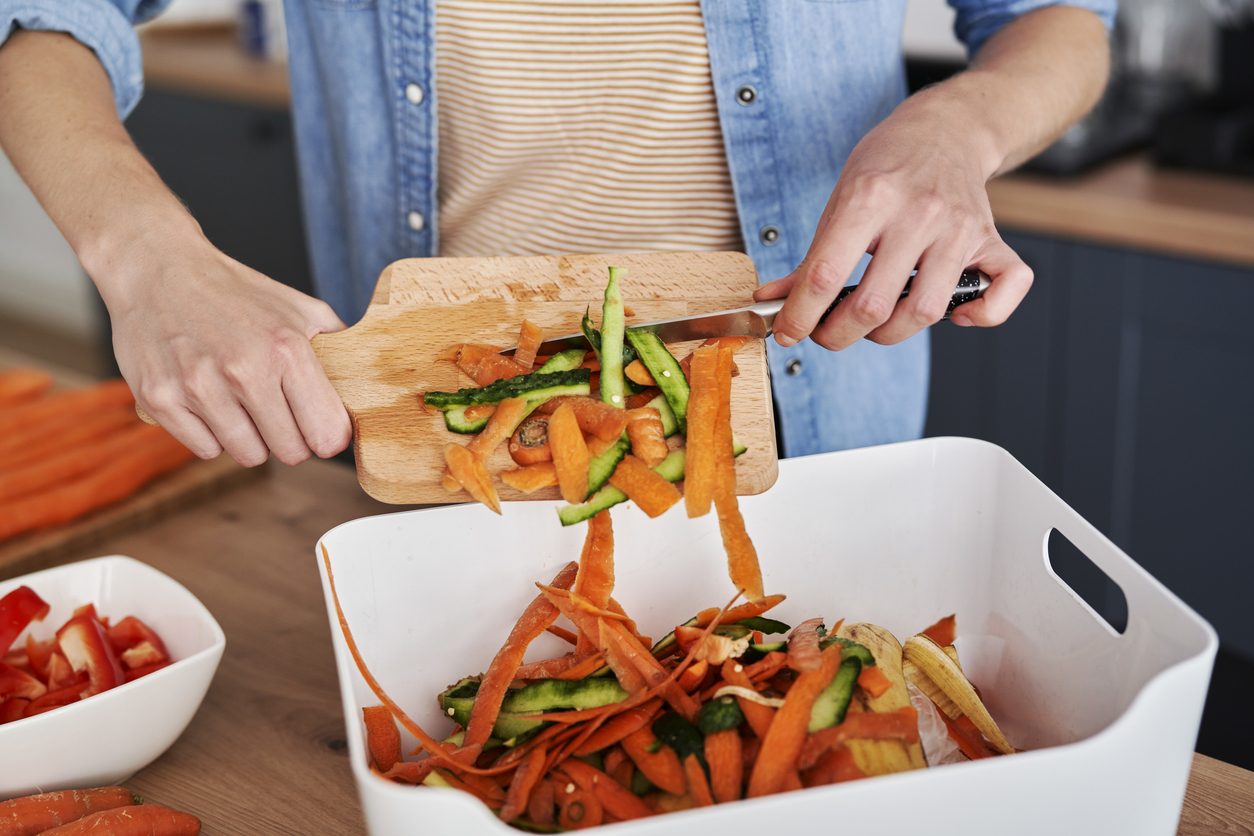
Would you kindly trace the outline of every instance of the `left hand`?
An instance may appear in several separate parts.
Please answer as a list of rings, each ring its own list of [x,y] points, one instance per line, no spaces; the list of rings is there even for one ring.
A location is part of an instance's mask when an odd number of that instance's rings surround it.
[[[984,185],[1002,161],[978,140],[970,113],[924,95],[908,101],[861,140],[852,152],[822,216],[806,258],[790,275],[761,286],[754,297],[759,301],[789,296],[773,325],[778,343],[789,347],[807,336],[828,349],[840,350],[865,337],[882,345],[900,342],[943,318],[962,270],[974,266],[990,276],[990,286],[982,298],[960,306],[950,318],[957,325],[995,326],[1004,322],[1023,300],[1033,281],[1032,271],[998,235]],[[818,321],[867,252],[874,255],[857,290],[845,299],[824,322]],[[908,298],[897,301],[914,268],[919,269]]]

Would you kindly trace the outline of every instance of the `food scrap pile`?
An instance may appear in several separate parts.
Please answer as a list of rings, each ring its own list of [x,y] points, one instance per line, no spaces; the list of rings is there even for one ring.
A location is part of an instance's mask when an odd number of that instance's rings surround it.
[[[129,497],[151,481],[188,463],[194,455],[163,429],[141,423],[135,414],[132,394],[124,380],[111,380],[81,389],[53,391],[50,376],[28,368],[0,371],[0,541],[46,527],[66,523]]]
[[[16,638],[33,622],[44,620],[51,608],[31,587],[20,586],[0,599],[0,724],[16,721],[64,706],[132,681],[169,665],[172,660],[161,637],[137,617],[127,616],[114,623],[98,615],[93,604],[82,605],[56,630],[53,638],[41,641],[28,634],[23,645],[15,646]]]

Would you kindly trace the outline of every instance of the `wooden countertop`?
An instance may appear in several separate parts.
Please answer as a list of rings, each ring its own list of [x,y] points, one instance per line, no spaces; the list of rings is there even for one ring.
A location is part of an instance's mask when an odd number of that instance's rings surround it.
[[[997,179],[988,188],[998,225],[1008,230],[1051,235],[1254,267],[1254,179],[1155,169],[1142,155],[1113,162],[1075,179],[1016,173]],[[148,87],[271,107],[286,107],[290,100],[285,66],[250,58],[238,47],[230,28],[186,29],[151,28],[142,33],[145,71]]]
[[[349,467],[313,460],[295,468],[274,467],[261,478],[152,524],[144,531],[108,539],[80,557],[114,553],[128,554],[151,564],[185,584],[215,614],[227,636],[225,656],[203,705],[185,733],[166,754],[127,783],[150,800],[194,812],[203,819],[206,833],[364,833],[364,827],[345,749],[344,725],[326,615],[313,550],[317,538],[334,525],[358,517],[394,510],[364,496]],[[1254,833],[1254,773],[1198,755],[1195,760],[1179,832],[1184,836]]]

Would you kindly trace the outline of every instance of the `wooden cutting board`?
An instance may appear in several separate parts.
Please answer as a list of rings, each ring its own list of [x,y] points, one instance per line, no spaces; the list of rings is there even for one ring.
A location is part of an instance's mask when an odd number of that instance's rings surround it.
[[[346,331],[314,337],[313,347],[352,417],[359,482],[366,492],[383,503],[424,504],[469,501],[465,493],[450,494],[440,484],[446,444],[466,441],[445,428],[441,414],[422,408],[420,394],[432,390],[447,391],[474,384],[452,364],[435,359],[448,346],[465,341],[513,347],[523,318],[539,323],[551,337],[578,331],[583,311],[591,305],[597,323],[610,264],[628,269],[621,289],[628,312],[628,324],[747,305],[757,282],[754,266],[745,254],[729,252],[412,259],[395,262],[383,271],[365,317]],[[739,373],[733,380],[732,417],[734,433],[750,449],[737,460],[738,493],[757,494],[774,484],[779,469],[764,343],[756,341],[736,354]],[[557,499],[557,488],[524,496],[497,481],[502,500]],[[503,444],[487,465],[492,473],[514,466]],[[670,347],[681,358],[693,347],[689,343]]]
[[[67,523],[0,542],[0,578],[12,577],[45,568],[67,560],[94,556],[87,551],[105,537],[137,529],[159,517],[226,489],[235,484],[257,476],[264,468],[244,469],[225,455],[209,461],[196,460],[152,482],[125,500]],[[52,375],[57,386],[78,387],[93,382],[89,378],[59,369],[12,351],[0,350],[0,368],[26,367],[43,369]]]

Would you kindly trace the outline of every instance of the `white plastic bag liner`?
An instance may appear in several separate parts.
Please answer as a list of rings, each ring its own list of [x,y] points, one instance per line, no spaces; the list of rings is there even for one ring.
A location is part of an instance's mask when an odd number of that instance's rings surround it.
[[[776,486],[761,496],[741,498],[744,515],[761,557],[767,592],[789,595],[772,615],[792,623],[813,616],[880,623],[904,639],[949,612],[957,612],[961,663],[1012,743],[1027,752],[610,825],[623,834],[884,834],[959,834],[969,836],[1116,834],[1175,834],[1217,639],[1209,626],[998,447],[969,439],[946,438],[785,460]],[[429,732],[442,737],[450,726],[436,706],[436,694],[460,677],[484,669],[536,589],[580,553],[585,527],[561,528],[550,502],[506,503],[502,519],[477,504],[400,513],[348,522],[325,535],[342,602],[366,662],[391,695]],[[618,598],[646,632],[658,637],[701,608],[722,605],[732,594],[716,518],[686,519],[682,503],[654,521],[628,505],[614,509]],[[514,832],[471,797],[458,791],[398,786],[370,774],[360,708],[377,703],[347,652],[327,593],[351,759],[368,825],[373,834],[481,834]],[[1128,628],[1118,634],[1051,572],[1046,555],[1046,538],[1055,527],[1123,589],[1128,604]],[[532,647],[531,660],[564,652],[568,646],[549,636]]]

